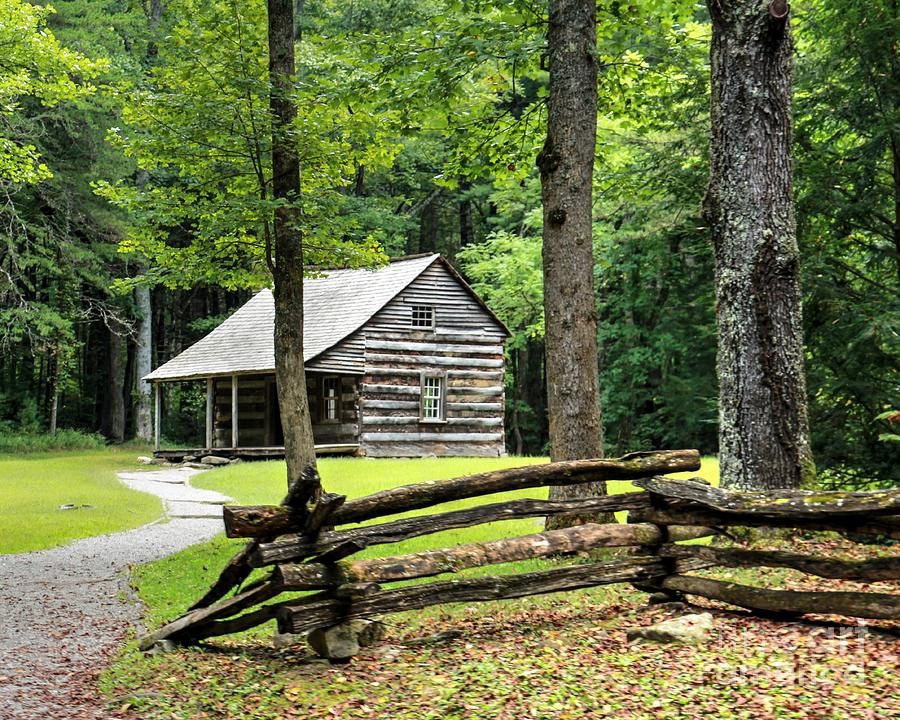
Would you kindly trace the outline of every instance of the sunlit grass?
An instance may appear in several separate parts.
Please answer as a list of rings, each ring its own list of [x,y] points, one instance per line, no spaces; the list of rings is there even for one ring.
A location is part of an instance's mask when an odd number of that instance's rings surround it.
[[[53,453],[38,453],[21,456],[0,455],[0,527],[5,529],[0,535],[0,554],[26,552],[58,546],[79,538],[106,534],[139,526],[162,516],[162,505],[158,498],[129,489],[120,483],[116,476],[117,471],[137,467],[135,448]],[[74,505],[77,509],[61,510],[62,505]]]

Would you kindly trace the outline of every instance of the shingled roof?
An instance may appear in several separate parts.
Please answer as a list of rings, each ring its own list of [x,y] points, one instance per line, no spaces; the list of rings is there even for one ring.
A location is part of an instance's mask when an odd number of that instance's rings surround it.
[[[376,270],[333,270],[319,278],[307,278],[304,283],[304,360],[308,362],[356,331],[440,257],[436,254],[398,260]],[[270,289],[263,289],[208,335],[145,377],[148,381],[196,379],[211,376],[255,372],[274,372],[274,299]]]

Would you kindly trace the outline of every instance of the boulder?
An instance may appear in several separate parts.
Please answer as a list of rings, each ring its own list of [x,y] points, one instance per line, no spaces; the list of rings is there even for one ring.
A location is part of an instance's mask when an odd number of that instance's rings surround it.
[[[137,461],[139,464],[148,465],[154,464],[154,458],[146,456],[138,456]]]
[[[681,643],[692,644],[701,642],[705,640],[712,626],[713,617],[710,613],[689,614],[661,622],[651,626],[625,629],[628,641],[645,640],[662,643]]]
[[[386,627],[382,621],[371,619],[352,619],[328,628],[322,628],[312,631],[307,637],[308,643],[319,656],[337,662],[345,661],[359,653],[360,648],[372,645],[385,637]],[[280,644],[287,642],[282,637],[275,641]]]
[[[201,457],[200,462],[201,464],[209,466],[217,466],[228,465],[231,461],[227,458],[211,455]]]
[[[386,633],[386,626],[381,620],[355,619],[347,623],[356,635],[358,643],[360,647],[366,647],[374,644],[384,638]]]
[[[185,463],[194,462],[198,460],[197,456],[191,455],[187,455],[182,458],[182,462]]]
[[[338,662],[345,662],[359,653],[360,647],[357,636],[349,622],[326,628],[319,628],[309,633],[307,640],[312,649],[321,657]]]

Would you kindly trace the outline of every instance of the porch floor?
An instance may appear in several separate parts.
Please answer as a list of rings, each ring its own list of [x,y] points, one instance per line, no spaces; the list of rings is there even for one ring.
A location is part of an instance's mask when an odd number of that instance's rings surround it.
[[[239,458],[246,460],[257,460],[280,459],[284,457],[284,446],[279,447],[248,447],[226,448],[200,448],[162,449],[154,451],[154,457],[161,458],[171,461],[180,462],[187,456],[201,457],[211,455],[230,459]],[[358,453],[360,448],[359,444],[323,444],[315,446],[316,455],[354,455]]]

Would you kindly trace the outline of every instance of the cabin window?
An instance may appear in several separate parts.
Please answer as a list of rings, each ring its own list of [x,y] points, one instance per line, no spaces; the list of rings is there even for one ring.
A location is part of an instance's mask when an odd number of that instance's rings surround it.
[[[423,373],[421,387],[421,399],[420,416],[422,421],[429,422],[439,422],[445,420],[445,399],[446,379],[443,374],[433,373]]]
[[[415,305],[412,308],[412,327],[417,328],[434,328],[434,310],[433,306]]]
[[[340,378],[332,376],[322,378],[322,420],[328,422],[328,421],[335,422],[339,420]]]

